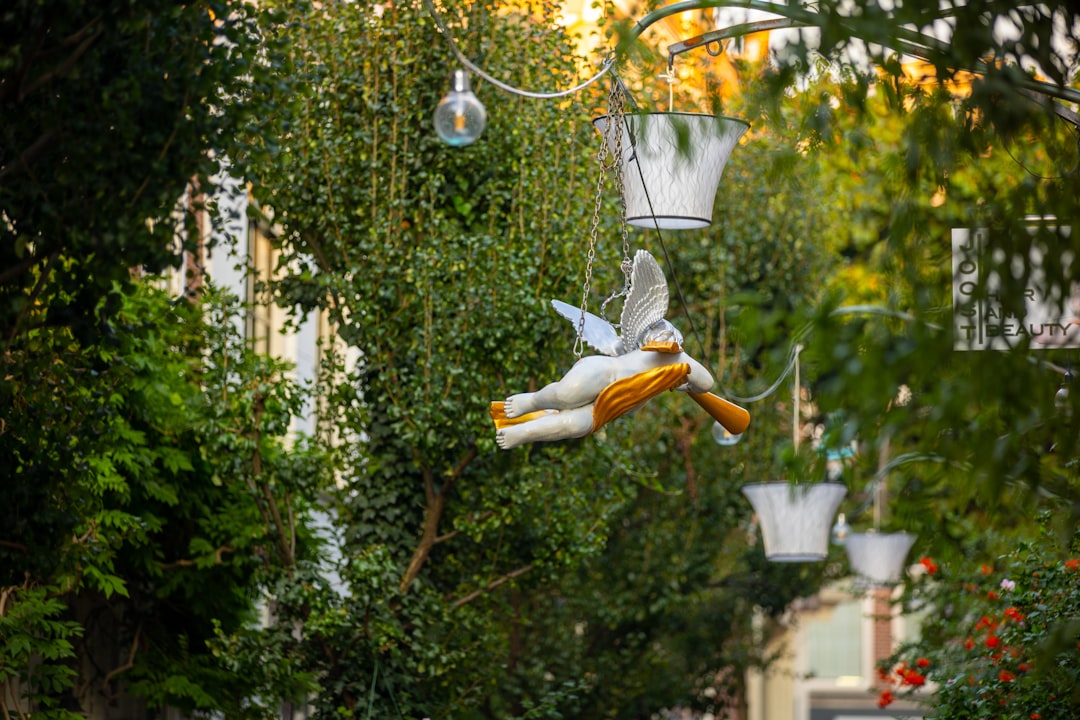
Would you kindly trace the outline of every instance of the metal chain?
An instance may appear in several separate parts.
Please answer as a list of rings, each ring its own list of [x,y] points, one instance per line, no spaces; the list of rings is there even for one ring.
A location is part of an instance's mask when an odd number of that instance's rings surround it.
[[[623,163],[617,165],[615,172],[615,179],[616,193],[620,200],[622,250],[623,250],[622,270],[624,274],[624,295],[630,291],[632,263],[630,255],[626,197],[624,190]],[[623,95],[618,92],[615,111],[617,114],[620,127],[625,123],[625,109]],[[623,154],[622,141],[622,132],[617,142],[617,153],[621,160]]]
[[[614,166],[614,180],[615,190],[620,203],[621,237],[623,257],[620,266],[624,279],[622,290],[611,294],[602,304],[601,314],[606,320],[605,308],[614,299],[627,296],[630,290],[632,270],[632,261],[630,254],[626,199],[624,191],[623,166],[621,159],[623,155],[623,129],[625,122],[625,106],[622,92],[618,82],[613,82],[612,91],[609,97],[609,116],[611,125],[620,128],[615,138],[615,156],[621,160]]]
[[[614,169],[617,178],[621,178],[622,123],[621,98],[617,81],[613,81],[610,85],[608,97],[608,115],[597,157],[599,168],[594,201],[594,212],[591,220],[585,272],[577,331],[574,347],[574,354],[578,359],[582,358],[584,343],[583,339],[585,322],[591,285],[593,265],[596,257],[596,243],[606,175],[609,169]],[[610,150],[607,135],[615,130],[614,151]],[[608,154],[612,155],[611,164],[607,164]],[[623,212],[625,226],[625,208]]]

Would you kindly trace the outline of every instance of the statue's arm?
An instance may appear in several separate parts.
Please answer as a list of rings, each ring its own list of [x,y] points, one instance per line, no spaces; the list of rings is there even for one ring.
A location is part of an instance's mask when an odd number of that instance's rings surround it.
[[[714,383],[714,379],[709,370],[700,363],[684,353],[682,361],[688,363],[690,367],[690,371],[687,381],[687,386],[686,391],[694,393],[704,393],[710,390]]]

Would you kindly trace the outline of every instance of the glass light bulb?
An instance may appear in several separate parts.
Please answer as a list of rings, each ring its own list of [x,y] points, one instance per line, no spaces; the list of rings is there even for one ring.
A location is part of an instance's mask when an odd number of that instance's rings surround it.
[[[468,75],[464,70],[459,69],[454,71],[451,77],[451,89],[438,105],[434,114],[434,125],[436,131],[442,141],[455,147],[467,146],[477,140],[486,126],[486,109],[471,90]]]
[[[834,545],[844,545],[846,541],[847,537],[850,533],[852,528],[847,522],[844,513],[839,513],[836,522],[833,527],[831,533],[831,538]]]
[[[730,446],[740,442],[742,434],[732,434],[717,421],[712,428],[712,434],[716,443],[721,446]]]

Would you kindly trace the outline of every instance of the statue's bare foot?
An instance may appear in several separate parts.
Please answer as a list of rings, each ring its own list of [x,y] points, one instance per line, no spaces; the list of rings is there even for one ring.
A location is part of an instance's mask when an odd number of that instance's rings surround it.
[[[532,403],[533,393],[522,393],[507,397],[505,401],[503,409],[506,417],[511,419],[525,415],[536,410]]]
[[[518,433],[514,432],[515,426],[499,429],[496,433],[496,442],[499,447],[504,450],[508,450],[520,445],[523,441],[523,437]]]

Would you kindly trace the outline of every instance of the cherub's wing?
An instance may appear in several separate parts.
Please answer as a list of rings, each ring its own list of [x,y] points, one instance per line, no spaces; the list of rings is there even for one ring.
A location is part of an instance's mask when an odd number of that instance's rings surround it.
[[[644,250],[638,250],[635,256],[631,277],[631,287],[622,310],[620,324],[624,352],[638,349],[640,334],[654,323],[665,318],[668,309],[669,299],[668,285],[662,270],[653,256]]]
[[[582,336],[586,343],[598,351],[606,355],[615,356],[625,352],[622,341],[612,324],[601,318],[589,312],[585,312]],[[582,316],[582,310],[567,303],[553,299],[551,304],[557,312],[572,323],[576,331]]]

